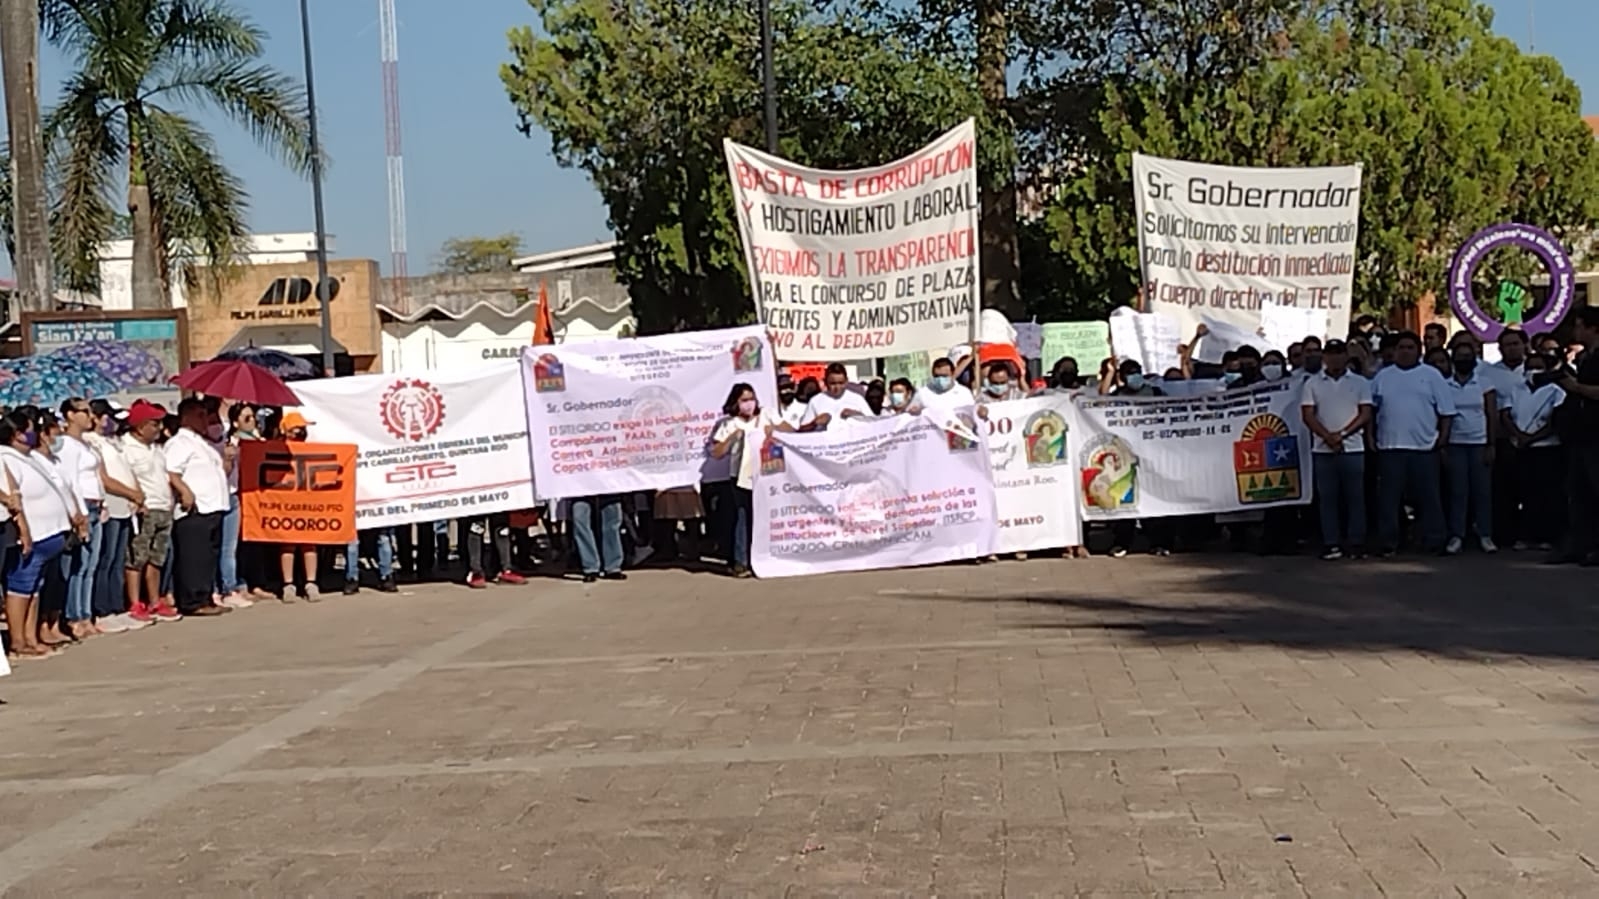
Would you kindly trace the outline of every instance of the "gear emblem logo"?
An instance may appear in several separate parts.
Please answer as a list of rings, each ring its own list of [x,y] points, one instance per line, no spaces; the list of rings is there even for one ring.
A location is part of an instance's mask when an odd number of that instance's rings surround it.
[[[444,421],[446,412],[444,399],[440,391],[429,382],[419,379],[405,379],[394,382],[385,392],[380,401],[379,415],[385,427],[394,437],[419,443],[438,432]]]

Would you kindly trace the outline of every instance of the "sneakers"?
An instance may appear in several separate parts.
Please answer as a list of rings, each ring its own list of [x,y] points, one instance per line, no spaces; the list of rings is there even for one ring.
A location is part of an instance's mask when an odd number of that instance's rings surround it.
[[[140,602],[131,607],[128,612],[124,613],[129,619],[139,622],[142,625],[148,625],[153,624],[157,621],[151,608],[148,604]]]
[[[150,611],[154,618],[159,621],[166,622],[172,622],[180,620],[182,617],[181,613],[170,603],[164,601],[154,606]]]
[[[1463,541],[1457,537],[1450,537],[1444,549],[1444,554],[1452,556],[1460,554],[1463,548]]]
[[[239,593],[231,593],[221,597],[217,603],[228,608],[239,609],[243,609],[251,607],[254,603],[249,599]]]
[[[474,573],[469,575],[466,581],[466,585],[470,588],[479,590],[487,588],[488,582],[482,574]]]
[[[1109,553],[1110,557],[1118,559],[1124,558],[1127,556],[1127,552],[1126,548],[1119,546],[1113,546]]]
[[[1480,548],[1483,553],[1488,554],[1493,554],[1498,552],[1498,547],[1490,537],[1480,537]]]
[[[620,571],[606,572],[601,574],[601,579],[609,581],[625,581],[629,578],[626,574]]]
[[[308,583],[303,587],[302,596],[306,602],[312,603],[316,603],[320,601],[321,597],[319,586],[315,583]]]
[[[393,594],[398,592],[398,588],[393,575],[380,579],[377,589],[379,592]]]
[[[1344,559],[1344,554],[1339,547],[1334,546],[1329,548],[1319,557],[1325,561],[1337,561]]]
[[[527,583],[527,579],[523,576],[516,572],[511,570],[504,570],[496,578],[497,583],[509,585],[523,585]]]
[[[358,580],[346,580],[342,590],[343,595],[350,596],[358,594],[360,590],[360,586]]]
[[[127,632],[142,629],[148,626],[152,623],[133,618],[127,612],[98,619],[97,624],[102,633],[110,634]]]

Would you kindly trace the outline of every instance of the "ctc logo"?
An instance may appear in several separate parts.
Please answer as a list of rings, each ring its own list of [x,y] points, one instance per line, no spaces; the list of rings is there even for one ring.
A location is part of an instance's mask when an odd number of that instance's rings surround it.
[[[337,491],[343,488],[342,467],[338,461],[338,455],[331,453],[268,453],[258,467],[257,482],[262,490],[305,492]]]

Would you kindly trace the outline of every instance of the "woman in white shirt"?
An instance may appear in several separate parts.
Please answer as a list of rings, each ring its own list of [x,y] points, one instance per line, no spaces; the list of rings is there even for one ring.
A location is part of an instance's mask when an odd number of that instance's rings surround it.
[[[87,508],[74,483],[75,472],[69,470],[63,456],[66,438],[62,422],[53,411],[40,409],[35,420],[35,431],[40,436],[31,457],[49,462],[47,467],[54,485],[68,505],[71,525],[66,544],[57,559],[54,569],[47,568],[39,589],[41,639],[49,645],[65,644],[79,640],[79,629],[71,627],[67,617],[68,605],[71,601],[70,584],[74,563],[87,537]]]
[[[751,542],[753,509],[753,479],[760,465],[760,450],[770,434],[782,424],[782,417],[761,409],[753,387],[746,382],[734,385],[723,408],[726,417],[717,425],[712,437],[711,455],[718,459],[729,458],[733,485],[733,506],[723,520],[729,529],[726,544],[730,549],[730,572],[735,577],[746,578],[751,576],[749,555]]]
[[[103,399],[95,399],[90,404],[94,417],[94,430],[85,435],[85,440],[100,461],[99,478],[104,499],[99,550],[93,581],[92,605],[97,629],[108,634],[144,628],[149,623],[128,613],[125,583],[125,565],[135,510],[142,506],[144,499],[135,474],[116,437],[127,417],[127,411]]]
[[[13,639],[13,652],[16,658],[40,658],[55,654],[58,650],[40,639],[38,594],[48,565],[58,565],[74,524],[75,502],[60,485],[51,461],[35,452],[41,439],[36,420],[40,412],[34,407],[26,406],[11,411],[0,422],[0,463],[18,499],[21,514],[16,517],[18,546],[8,553],[4,569],[6,615]]]
[[[101,632],[94,622],[94,579],[102,549],[104,492],[100,477],[101,461],[99,455],[86,439],[95,426],[95,417],[87,399],[74,397],[62,402],[60,409],[64,430],[52,452],[64,477],[83,507],[87,537],[63,557],[67,575],[67,592],[64,618],[74,638],[81,639]]]

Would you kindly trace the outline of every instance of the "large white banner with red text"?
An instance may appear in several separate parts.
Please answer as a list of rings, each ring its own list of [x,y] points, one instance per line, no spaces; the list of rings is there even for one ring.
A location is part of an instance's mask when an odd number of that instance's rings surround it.
[[[974,338],[981,298],[978,260],[980,207],[976,175],[975,125],[970,119],[908,157],[877,168],[833,172],[808,168],[728,140],[724,143],[757,314],[769,328],[778,355],[786,361],[843,361],[935,350],[940,353]]]
[[[370,528],[464,517],[529,508],[534,502],[521,379],[514,361],[460,371],[386,375],[377,374],[296,383],[294,389],[303,402],[299,409],[311,423],[308,436],[315,442],[355,444],[359,448],[356,483],[357,527]]]
[[[750,384],[763,408],[776,405],[775,364],[763,327],[748,327],[524,348],[521,371],[535,480],[541,500],[667,489],[699,483],[717,463],[708,456],[708,440],[735,383]]]
[[[985,419],[978,421],[978,431],[986,433],[997,504],[997,532],[995,546],[996,553],[1015,553],[1082,545],[1082,540],[1070,423],[1074,418],[1071,399],[1066,393],[988,404]]]
[[[968,410],[959,414],[956,430],[947,430],[928,415],[903,415],[861,423],[846,430],[805,433],[773,432],[760,452],[761,469],[754,486],[751,561],[755,573],[765,578],[934,564],[983,556],[993,553],[996,507],[986,448],[976,432],[974,415]]]

